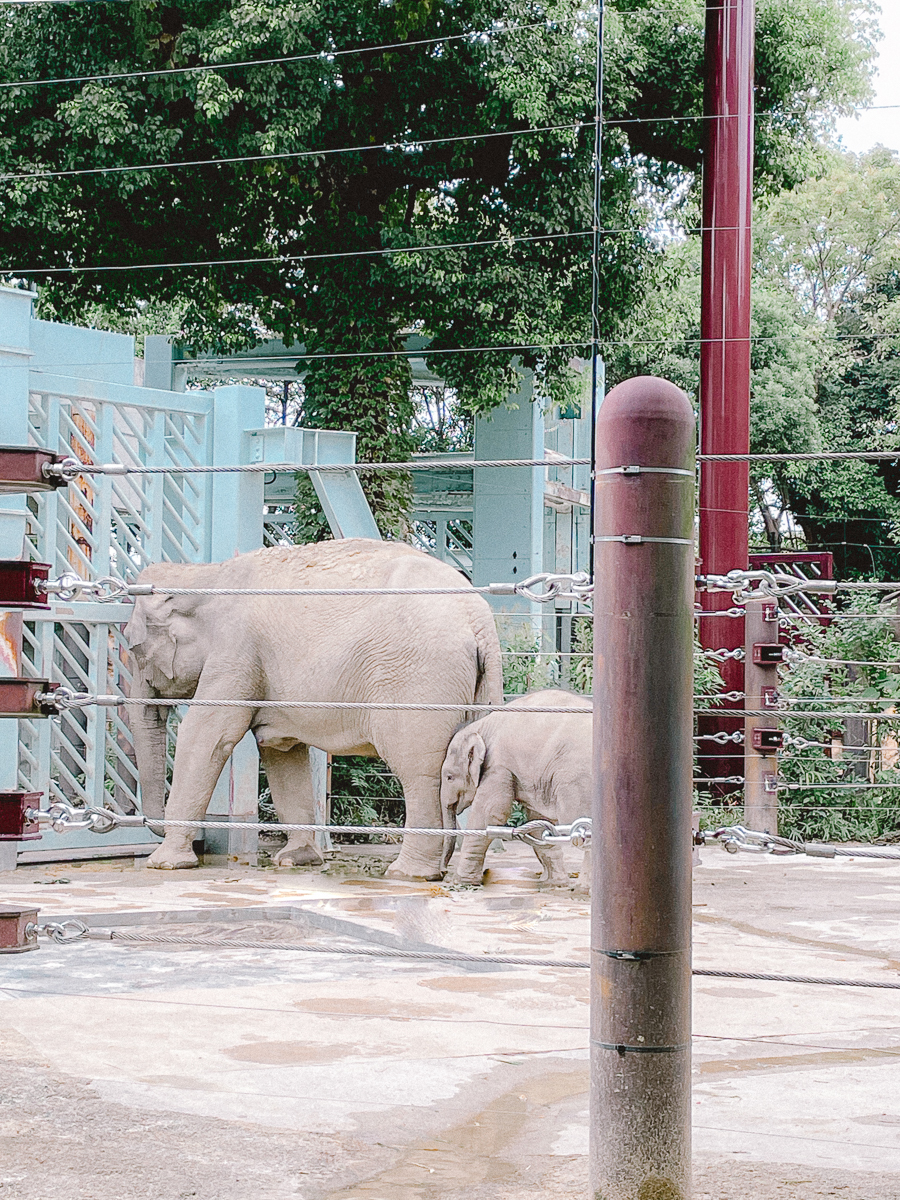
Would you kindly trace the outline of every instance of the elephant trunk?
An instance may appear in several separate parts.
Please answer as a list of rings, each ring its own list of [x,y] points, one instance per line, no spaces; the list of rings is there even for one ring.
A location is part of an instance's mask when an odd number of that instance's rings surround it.
[[[145,816],[153,818],[163,818],[165,813],[167,728],[167,709],[148,704],[134,706],[131,711],[131,731],[135,749],[139,779],[142,811]],[[153,699],[158,695],[141,676],[137,675],[132,693],[134,698]]]
[[[448,868],[449,863],[459,841],[458,837],[448,837],[443,840],[443,846],[440,870],[445,873]],[[455,830],[459,828],[455,806],[451,807],[442,806],[442,828]]]

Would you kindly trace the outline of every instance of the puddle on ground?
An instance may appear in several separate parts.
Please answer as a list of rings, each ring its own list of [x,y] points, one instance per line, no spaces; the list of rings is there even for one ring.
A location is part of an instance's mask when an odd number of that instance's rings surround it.
[[[342,886],[351,886],[357,888],[373,889],[387,894],[394,893],[408,895],[432,895],[431,891],[421,885],[415,884],[395,883],[387,882],[382,879],[355,879],[344,879],[340,881]]]
[[[539,981],[529,981],[507,975],[488,975],[479,973],[465,976],[453,976],[419,980],[417,986],[436,990],[483,995],[492,995],[518,991],[535,993],[535,998],[522,997],[522,1002],[546,1008],[548,994],[566,997],[577,1003],[588,1003],[589,982],[587,978],[570,979],[560,976],[554,978],[542,972]],[[579,976],[586,976],[587,972],[578,971]]]
[[[467,1009],[461,1006],[410,1002],[394,1003],[380,997],[320,997],[291,1002],[294,1007],[311,1014],[328,1017],[363,1016],[377,1016],[395,1020],[406,1021],[424,1018],[435,1019],[468,1013]]]
[[[764,1073],[776,1070],[791,1070],[806,1067],[825,1067],[839,1063],[861,1062],[872,1059],[900,1059],[900,1052],[896,1049],[884,1049],[868,1048],[818,1052],[806,1054],[788,1054],[775,1056],[728,1060],[715,1060],[699,1063],[698,1074],[742,1074],[750,1072]]]
[[[153,1086],[176,1088],[183,1090],[194,1090],[208,1092],[220,1092],[224,1090],[215,1082],[177,1075],[149,1075],[138,1077],[138,1082]]]
[[[857,957],[881,960],[887,966],[900,969],[900,962],[891,954],[879,950],[875,947],[865,947],[814,937],[788,933],[784,929],[772,930],[763,928],[725,916],[695,913],[694,920],[697,924],[726,925],[742,933],[761,938],[777,940],[819,950],[828,950]]]
[[[223,889],[218,889],[211,891],[199,893],[181,893],[178,899],[197,899],[205,901],[211,905],[217,905],[221,907],[219,903]],[[269,903],[267,898],[262,900],[242,900],[242,906],[265,904]]]
[[[211,880],[209,894],[213,895],[234,893],[260,895],[268,895],[268,890],[262,887],[250,885],[240,885],[225,883],[218,884]]]
[[[706,987],[696,988],[698,992],[709,995],[745,999],[754,999],[762,997],[773,997],[775,993],[752,988],[721,986],[723,987]]]
[[[470,1119],[404,1151],[400,1160],[387,1170],[346,1189],[329,1193],[325,1200],[439,1200],[449,1189],[510,1181],[520,1176],[522,1163],[502,1157],[503,1151],[522,1135],[525,1119],[535,1106],[544,1107],[587,1092],[589,1070],[584,1066],[577,1069],[552,1072],[523,1081],[513,1089],[497,1098]],[[531,1187],[538,1181],[526,1176]]]
[[[366,1057],[366,1047],[358,1043],[312,1044],[299,1041],[263,1041],[229,1047],[221,1051],[225,1056],[236,1061],[268,1065],[288,1065],[329,1062],[341,1059]],[[388,1054],[403,1054],[405,1048],[401,1045],[391,1046],[380,1040],[378,1046],[371,1046],[371,1054],[378,1057]]]

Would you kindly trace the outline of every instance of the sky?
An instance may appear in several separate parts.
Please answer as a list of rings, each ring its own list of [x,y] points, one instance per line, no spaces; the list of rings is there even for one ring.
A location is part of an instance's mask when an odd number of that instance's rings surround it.
[[[862,113],[855,119],[840,120],[837,124],[837,130],[846,149],[859,153],[867,150],[879,143],[900,152],[900,42],[900,3],[896,0],[881,0],[881,14],[879,21],[883,36],[878,45],[877,73],[872,81],[875,89],[874,105],[898,105],[893,109],[875,109]]]

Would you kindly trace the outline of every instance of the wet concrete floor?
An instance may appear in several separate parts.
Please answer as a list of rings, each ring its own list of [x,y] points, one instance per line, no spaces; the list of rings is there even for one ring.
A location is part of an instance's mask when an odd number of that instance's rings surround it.
[[[153,872],[127,861],[35,867],[0,876],[0,901],[40,903],[42,920],[71,915],[141,933],[204,939],[203,947],[87,941],[0,959],[0,1200],[129,1200],[133,1197],[283,1200],[522,1200],[526,1197],[586,1197],[588,972],[571,969],[444,964],[306,953],[300,946],[409,946],[587,961],[589,902],[570,893],[538,890],[531,853],[523,847],[490,856],[489,886],[473,891],[389,883],[360,874],[265,871],[235,866],[172,874]],[[697,1200],[795,1200],[834,1195],[850,1200],[900,1200],[900,991],[697,978],[694,990],[694,1134]],[[695,967],[900,981],[900,863],[736,858],[710,848],[694,873]],[[221,946],[233,940],[294,945],[294,950]]]

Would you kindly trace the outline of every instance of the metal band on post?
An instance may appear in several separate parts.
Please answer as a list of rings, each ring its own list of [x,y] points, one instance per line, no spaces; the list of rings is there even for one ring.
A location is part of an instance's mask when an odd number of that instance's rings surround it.
[[[647,376],[622,383],[610,392],[600,410],[596,430],[594,654],[594,766],[591,987],[591,1196],[599,1200],[631,1200],[650,1195],[682,1200],[690,1194],[690,943],[691,883],[693,538],[695,421],[689,400],[674,384]],[[657,468],[625,473],[607,470],[622,462]],[[640,531],[641,542],[625,542],[615,535],[622,529]]]
[[[782,739],[777,713],[773,711],[771,715],[745,718],[744,748],[744,820],[750,828],[778,834],[777,755]],[[777,604],[774,600],[750,599],[745,604],[745,702],[747,710],[762,710],[767,707],[766,701],[779,686],[778,665],[782,658],[782,648],[777,644],[779,629]]]

